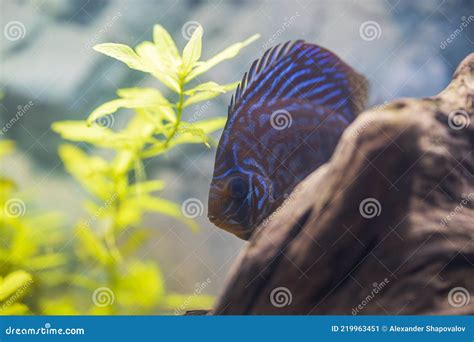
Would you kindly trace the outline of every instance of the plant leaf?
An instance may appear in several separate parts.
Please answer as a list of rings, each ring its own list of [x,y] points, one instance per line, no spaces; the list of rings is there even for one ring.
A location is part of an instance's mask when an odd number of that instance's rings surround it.
[[[182,315],[189,310],[204,309],[212,309],[215,299],[214,297],[209,295],[192,293],[193,294],[177,294],[173,293],[166,296],[163,305],[164,309],[173,310],[175,314]]]
[[[164,279],[159,269],[154,263],[150,262],[133,261],[128,264],[125,272],[119,277],[116,289],[116,300],[122,305],[129,308],[138,307],[149,309],[153,308],[165,294],[165,288]]]
[[[160,25],[155,25],[153,31],[153,38],[154,42],[158,49],[162,51],[162,53],[169,55],[169,57],[180,60],[181,59],[177,48],[174,41],[170,35],[167,30]]]
[[[223,117],[216,117],[218,118],[213,118],[199,121],[192,124],[193,130],[200,130],[207,135],[224,127],[226,122],[227,118]],[[186,134],[181,134],[175,138],[170,141],[170,148],[180,144],[190,143],[193,144],[199,143],[203,143],[202,137],[198,135]],[[205,142],[209,141],[208,137]]]
[[[163,181],[159,180],[149,180],[151,181],[146,181],[138,183],[136,183],[132,186],[130,188],[130,192],[133,193],[148,193],[158,191],[163,189],[165,184]]]
[[[151,238],[150,231],[149,231],[142,228],[131,231],[132,230],[127,230],[127,237],[124,242],[122,242],[120,249],[123,256],[125,257],[130,256],[138,250],[144,243]]]
[[[0,142],[0,158],[10,153],[14,150],[14,146],[15,146],[14,142],[10,140],[3,140],[1,141]]]
[[[201,56],[202,44],[202,37],[203,31],[202,26],[198,26],[194,31],[190,39],[186,45],[183,51],[182,62],[182,68],[184,73],[187,74],[195,65]]]
[[[223,93],[219,92],[207,91],[202,91],[192,96],[185,101],[183,105],[183,109],[191,105],[208,100],[209,100],[218,96]]]
[[[196,127],[192,124],[188,123],[182,123],[179,128],[177,137],[182,134],[189,134],[194,137],[198,137],[201,141],[203,143],[209,148],[210,148],[210,146],[208,142],[208,138],[205,132],[200,128]]]
[[[137,53],[146,67],[152,75],[169,88],[178,94],[180,91],[180,87],[178,81],[177,68],[177,64],[170,63],[160,52],[155,44],[145,41],[138,45],[135,49]]]
[[[101,117],[114,113],[120,108],[130,108],[128,109],[147,108],[152,109],[158,107],[163,107],[168,111],[168,115],[173,115],[173,109],[167,99],[163,96],[159,90],[152,88],[126,88],[118,90],[118,95],[123,98],[106,102],[94,110],[87,119],[87,124],[90,125]]]
[[[160,198],[143,195],[134,199],[143,210],[161,213],[162,214],[175,218],[189,226],[193,230],[198,230],[198,225],[192,220],[184,217],[182,213],[181,208],[179,205],[173,202]]]
[[[55,253],[50,253],[52,254],[41,255],[30,258],[27,263],[29,269],[33,271],[39,270],[43,270],[57,267],[66,263],[66,259],[63,254]]]
[[[209,134],[223,128],[228,118],[224,117],[214,117],[216,118],[207,119],[199,121],[194,123],[194,127],[201,129],[207,134]]]
[[[98,260],[102,265],[107,265],[112,259],[107,250],[103,244],[99,239],[91,230],[86,224],[85,222],[81,222],[76,228],[75,232],[78,238],[81,243],[81,251],[86,252],[89,256],[94,258]]]
[[[80,149],[72,145],[66,144],[59,147],[59,154],[68,172],[75,177],[78,182],[87,190],[96,196],[104,200],[108,200],[113,192],[113,183],[104,175],[108,174],[109,167],[106,161],[97,156],[90,157]]]
[[[124,63],[131,68],[134,69],[146,72],[151,72],[142,62],[139,56],[128,46],[123,44],[109,43],[105,43],[103,44],[94,45],[93,49],[99,52],[123,62]]]
[[[132,148],[134,145],[134,141],[122,134],[116,133],[108,128],[97,125],[88,126],[85,121],[79,120],[81,121],[62,121],[53,123],[52,128],[56,133],[60,134],[62,138],[72,141],[83,142],[87,142],[101,147],[116,148]]]
[[[126,108],[134,108],[134,106],[130,100],[126,99],[116,99],[104,103],[95,109],[89,116],[86,121],[87,125],[89,126],[98,119],[109,114],[114,113],[121,107]]]
[[[184,102],[183,107],[186,107],[196,103],[211,99],[218,96],[223,93],[236,88],[240,82],[235,82],[230,84],[224,85],[219,85],[214,82],[206,82],[192,89],[188,90],[188,94],[193,94]]]
[[[0,309],[0,315],[10,315],[8,316],[17,315],[26,315],[30,311],[26,305],[19,303],[14,303],[8,306],[1,306]]]
[[[193,95],[197,92],[206,91],[210,91],[222,93],[226,93],[225,92],[224,86],[221,86],[215,82],[210,81],[212,82],[208,82],[202,83],[195,87],[191,89],[185,91],[184,94],[189,95]]]
[[[8,274],[6,277],[0,280],[0,300],[4,300],[8,298],[16,293],[21,291],[23,293],[26,289],[32,282],[32,276],[28,273],[22,270],[18,270]]]
[[[193,70],[189,73],[185,79],[185,82],[189,82],[197,76],[210,70],[211,68],[225,60],[233,58],[239,53],[241,49],[250,44],[259,38],[260,36],[259,34],[255,34],[242,42],[236,43],[230,46],[203,63],[198,66]]]

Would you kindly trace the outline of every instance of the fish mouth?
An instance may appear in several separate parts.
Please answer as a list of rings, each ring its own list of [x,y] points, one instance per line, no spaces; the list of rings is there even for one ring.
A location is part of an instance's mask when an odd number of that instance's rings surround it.
[[[249,240],[252,234],[254,229],[243,226],[237,221],[232,219],[227,221],[219,220],[216,216],[208,215],[209,220],[215,225],[220,228],[228,232],[233,234],[239,238],[245,240]]]

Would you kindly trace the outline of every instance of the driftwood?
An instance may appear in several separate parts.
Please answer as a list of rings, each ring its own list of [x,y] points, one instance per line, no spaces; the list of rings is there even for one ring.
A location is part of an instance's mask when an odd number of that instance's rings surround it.
[[[281,207],[259,226],[245,251],[240,256],[212,313],[217,314],[474,314],[474,211],[474,54],[470,54],[459,66],[450,85],[436,97],[417,99],[401,99],[384,106],[366,111],[345,131],[331,160],[303,181]]]

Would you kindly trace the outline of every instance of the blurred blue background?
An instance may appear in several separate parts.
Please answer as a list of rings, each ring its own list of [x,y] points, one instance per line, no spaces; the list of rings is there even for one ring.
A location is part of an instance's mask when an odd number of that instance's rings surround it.
[[[220,83],[227,83],[241,79],[253,60],[261,56],[267,47],[292,39],[302,39],[329,48],[370,80],[370,104],[375,105],[401,97],[420,97],[434,95],[446,86],[457,64],[468,54],[473,52],[474,32],[473,2],[468,0],[447,0],[409,1],[405,0],[365,1],[338,0],[316,1],[235,1],[73,0],[14,0],[1,2],[0,15],[2,21],[0,86],[4,97],[0,105],[1,127],[22,107],[32,101],[33,105],[17,123],[0,137],[16,140],[19,152],[1,165],[2,173],[10,174],[40,201],[40,206],[46,210],[57,210],[66,213],[71,226],[83,213],[81,203],[87,195],[65,171],[57,155],[57,148],[61,140],[49,127],[56,120],[83,119],[98,105],[114,98],[117,88],[137,86],[158,86],[166,93],[156,80],[92,50],[93,45],[105,42],[115,42],[133,46],[144,40],[152,40],[152,26],[157,23],[167,28],[181,49],[185,44],[186,31],[195,21],[204,27],[203,58],[209,57],[232,43],[242,40],[255,33],[260,33],[262,38],[245,49],[237,58],[221,64],[206,76]],[[175,221],[158,215],[148,215],[146,225],[156,229],[141,253],[160,262],[169,289],[180,292],[192,291],[196,283],[208,278],[213,280],[205,291],[209,294],[217,294],[231,265],[244,243],[228,233],[221,231],[207,221],[207,208],[197,220],[202,229],[195,234]],[[198,198],[206,205],[215,152],[200,145],[175,150],[165,158],[158,158],[147,165],[149,176],[166,180],[163,196],[179,203],[190,197]],[[230,93],[212,102],[204,108],[197,106],[190,111],[204,111],[204,117],[226,115]],[[18,40],[8,36],[6,25],[14,20],[24,24]],[[126,116],[116,115],[114,125],[120,125]]]

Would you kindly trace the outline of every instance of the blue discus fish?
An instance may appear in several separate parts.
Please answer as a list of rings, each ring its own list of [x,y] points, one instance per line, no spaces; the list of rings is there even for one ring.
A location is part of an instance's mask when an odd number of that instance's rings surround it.
[[[217,149],[214,172],[209,195],[209,219],[218,226],[244,239],[248,239],[256,227],[279,206],[298,183],[330,158],[343,131],[366,105],[368,88],[366,79],[351,68],[331,52],[321,47],[300,40],[278,45],[266,51],[262,57],[254,62],[236,90],[228,109],[228,119]]]

